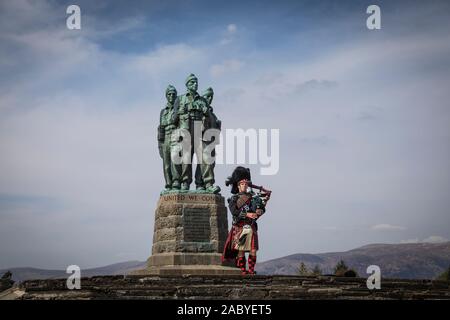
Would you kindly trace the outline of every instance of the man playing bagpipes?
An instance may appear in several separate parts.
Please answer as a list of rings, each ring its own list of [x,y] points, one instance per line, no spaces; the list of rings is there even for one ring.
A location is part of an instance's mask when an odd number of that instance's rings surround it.
[[[258,229],[256,220],[260,218],[265,212],[266,203],[270,199],[271,191],[267,190],[262,187],[253,185],[251,181],[250,169],[242,167],[237,167],[226,181],[227,186],[232,185],[231,193],[233,194],[228,200],[229,208],[233,218],[233,224],[226,241],[222,257],[222,261],[235,259],[237,267],[241,268],[242,274],[255,274],[256,254],[258,247]],[[246,264],[245,253],[248,252],[248,272],[246,269]],[[260,189],[257,194],[248,188]]]

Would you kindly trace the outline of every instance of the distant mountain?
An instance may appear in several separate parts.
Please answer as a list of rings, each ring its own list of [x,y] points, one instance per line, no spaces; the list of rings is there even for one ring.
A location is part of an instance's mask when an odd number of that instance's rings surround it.
[[[348,251],[344,252],[340,252],[316,254],[296,254],[259,263],[255,266],[259,274],[296,275],[298,266],[302,261],[311,270],[316,264],[325,273],[331,274],[335,265],[342,259],[351,268],[355,269],[361,277],[367,277],[366,270],[369,265],[379,265],[382,277],[389,278],[418,279],[433,279],[446,270],[450,265],[450,242],[436,244],[428,243],[402,244],[372,244]]]
[[[89,269],[81,269],[81,277],[87,277],[105,275],[114,275],[127,274],[133,270],[142,269],[146,266],[146,261],[125,261],[127,262],[118,263],[102,267],[93,268]],[[0,270],[0,276],[8,270],[12,271],[12,280],[20,282],[25,280],[36,279],[63,278],[70,276],[63,270],[51,270],[23,267],[21,268],[13,268]]]
[[[408,244],[372,244],[348,251],[342,252],[315,254],[297,254],[257,263],[256,268],[259,274],[296,275],[299,264],[303,261],[310,270],[317,264],[324,273],[332,273],[334,267],[341,258],[350,268],[354,268],[360,276],[366,277],[366,270],[367,266],[374,264],[381,268],[382,277],[389,278],[420,279],[433,279],[446,270],[450,265],[450,242],[435,244],[428,243]],[[133,270],[144,269],[146,265],[146,261],[129,261],[101,267],[81,270],[82,277],[127,274]],[[0,276],[8,270],[12,272],[14,281],[21,281],[35,279],[64,278],[68,276],[64,270],[51,270],[32,268],[12,268],[0,270]]]

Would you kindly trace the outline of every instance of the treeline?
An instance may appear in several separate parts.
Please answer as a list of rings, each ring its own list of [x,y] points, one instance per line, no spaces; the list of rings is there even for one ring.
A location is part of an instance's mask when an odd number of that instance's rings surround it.
[[[348,267],[344,261],[340,260],[336,265],[333,270],[333,275],[341,277],[358,277],[358,273],[353,269]],[[316,276],[321,275],[324,273],[323,272],[319,266],[320,265],[316,265],[311,269],[310,269],[306,266],[304,262],[301,262],[298,268],[297,269],[297,274],[301,276]]]
[[[344,261],[340,260],[336,265],[333,270],[333,275],[340,277],[358,277],[358,273],[353,269],[348,267]],[[324,274],[319,265],[315,265],[312,269],[309,269],[304,262],[301,262],[297,269],[297,274],[301,276],[316,276]],[[446,270],[436,277],[437,280],[450,281],[450,265]]]

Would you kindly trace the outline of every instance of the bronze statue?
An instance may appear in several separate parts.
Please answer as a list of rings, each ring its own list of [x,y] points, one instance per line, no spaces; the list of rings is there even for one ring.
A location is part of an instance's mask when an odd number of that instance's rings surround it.
[[[197,92],[198,86],[198,79],[194,74],[190,74],[187,78],[185,82],[187,93],[177,97],[174,103],[173,124],[179,129],[188,132],[190,136],[190,153],[187,161],[182,161],[180,166],[181,168],[179,179],[180,185],[179,191],[188,192],[192,181],[192,161],[195,152],[197,159],[197,165],[195,169],[195,183],[197,192],[216,193],[220,193],[220,187],[214,185],[214,166],[215,162],[208,154],[204,152],[204,148],[212,144],[211,140],[206,141],[203,137],[203,135],[207,129],[220,129],[221,124],[212,110],[211,104],[213,91],[210,87],[206,93],[206,97],[202,96]],[[180,153],[178,149],[174,150],[176,142],[171,147],[172,153]],[[208,163],[204,163],[205,156],[209,159]],[[212,154],[214,157],[214,149]]]
[[[197,91],[198,87],[198,79],[194,74],[190,74],[185,82],[187,90],[186,94],[178,96],[175,87],[169,85],[166,91],[167,106],[161,110],[158,131],[158,146],[160,155],[163,161],[163,169],[165,181],[165,190],[161,193],[172,192],[187,192],[192,182],[192,163],[194,152],[197,158],[197,165],[195,169],[195,178],[196,192],[216,194],[220,192],[220,186],[214,186],[215,180],[214,176],[215,160],[215,147],[218,142],[221,126],[221,122],[214,113],[211,105],[214,93],[212,88],[206,89],[202,97]],[[191,148],[185,159],[182,148],[187,146]],[[190,141],[182,141],[186,136],[182,132],[188,133]]]
[[[172,134],[177,127],[176,125],[174,104],[177,97],[177,92],[175,86],[169,85],[166,90],[166,96],[167,102],[166,107],[161,110],[160,117],[160,123],[158,129],[158,146],[160,155],[163,161],[163,169],[165,181],[165,191],[176,190],[180,189],[180,165],[175,164],[171,159],[171,153],[173,148],[177,141],[174,141]]]

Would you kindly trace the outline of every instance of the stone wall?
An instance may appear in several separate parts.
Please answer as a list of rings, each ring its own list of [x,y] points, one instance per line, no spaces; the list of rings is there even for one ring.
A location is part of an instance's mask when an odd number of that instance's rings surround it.
[[[23,299],[186,299],[254,299],[262,300],[283,299],[348,299],[352,300],[367,299],[445,299],[450,300],[450,283],[445,281],[425,280],[404,280],[382,279],[380,290],[369,290],[366,286],[366,278],[341,278],[326,276],[311,277],[291,276],[149,276],[100,276],[89,278],[81,278],[81,290],[66,290],[66,279],[44,280],[30,280],[21,284],[20,288],[23,294],[18,298]]]

